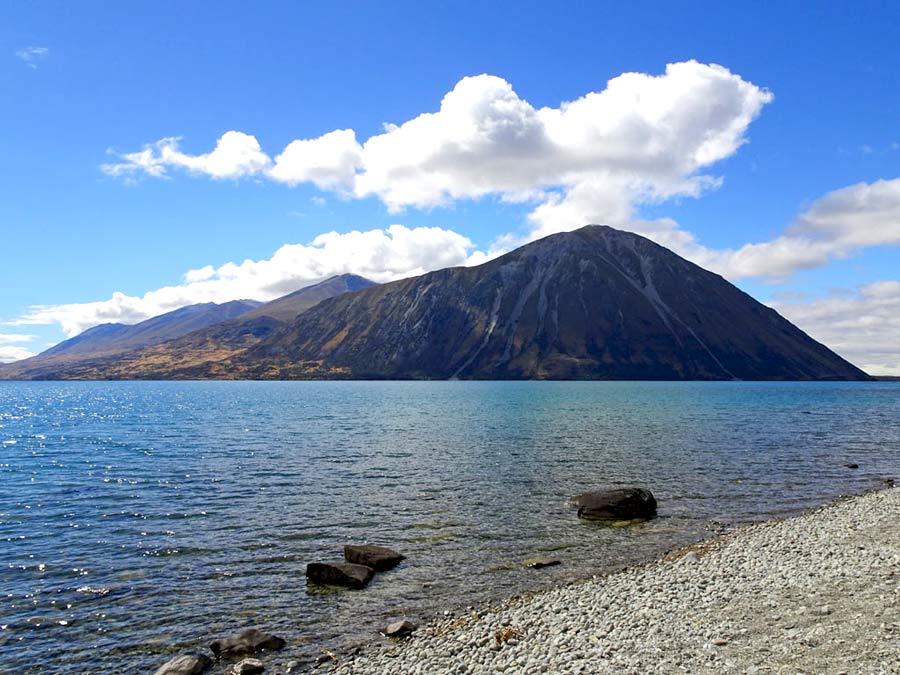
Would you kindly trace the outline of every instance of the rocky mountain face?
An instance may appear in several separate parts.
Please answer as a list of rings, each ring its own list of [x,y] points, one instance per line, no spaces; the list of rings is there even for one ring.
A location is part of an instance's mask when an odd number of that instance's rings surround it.
[[[478,267],[448,269],[367,289],[320,303],[236,358],[232,367],[249,377],[294,377],[536,379],[857,380],[869,376],[719,276],[697,266],[645,238],[603,226],[592,226],[546,237]]]
[[[192,377],[196,376],[229,378],[228,360],[254,345],[290,320],[322,300],[356,289],[371,286],[373,282],[355,275],[346,274],[330,278],[267,303],[243,300],[219,304],[210,303],[182,308],[135,325],[106,324],[95,327],[32,358],[0,367],[0,379],[108,379]]]

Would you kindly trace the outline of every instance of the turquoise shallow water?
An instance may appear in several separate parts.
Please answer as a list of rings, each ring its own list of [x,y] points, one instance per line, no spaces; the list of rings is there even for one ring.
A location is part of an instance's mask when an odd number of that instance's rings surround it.
[[[710,520],[732,523],[786,515],[842,494],[861,492],[900,472],[900,385],[891,383],[317,382],[1,383],[0,388],[0,673],[100,673],[151,672],[175,650],[202,647],[210,640],[246,626],[264,627],[288,639],[290,649],[268,662],[273,666],[373,636],[391,615],[419,618],[633,563],[703,536]],[[303,573],[307,561],[340,559],[343,543],[366,541],[391,545],[410,557],[400,568],[380,576],[363,592],[324,593],[306,589]],[[565,498],[589,489],[632,484],[652,488],[660,503],[660,518],[642,526],[616,530],[578,521]],[[537,556],[559,557],[563,565],[538,571],[506,566]]]

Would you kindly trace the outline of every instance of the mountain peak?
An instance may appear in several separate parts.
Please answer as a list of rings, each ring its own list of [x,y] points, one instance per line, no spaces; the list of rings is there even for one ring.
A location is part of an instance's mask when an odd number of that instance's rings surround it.
[[[401,280],[320,303],[249,352],[235,365],[256,376],[298,377],[552,379],[861,379],[865,374],[723,279],[640,235],[602,225],[590,225],[577,230],[550,235],[476,267],[457,267]]]

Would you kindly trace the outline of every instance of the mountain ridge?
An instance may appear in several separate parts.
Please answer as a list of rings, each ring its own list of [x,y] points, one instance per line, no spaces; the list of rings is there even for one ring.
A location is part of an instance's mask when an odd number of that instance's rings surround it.
[[[57,372],[56,378],[271,379],[425,379],[868,380],[869,376],[733,285],[644,237],[605,226],[594,225],[542,238],[478,266],[450,268],[324,298],[289,321],[278,321],[259,308],[245,322],[231,321],[143,350]]]
[[[265,303],[247,300],[190,305],[146,320],[138,324],[100,324],[32,358],[0,366],[0,379],[121,379],[106,374],[120,363],[128,364],[136,357],[152,362],[166,361],[166,355],[177,349],[183,350],[178,360],[168,359],[186,367],[194,365],[194,361],[218,363],[266,336],[285,322],[277,317],[293,317],[325,299],[352,289],[365,288],[375,283],[357,275],[336,275]],[[196,325],[190,330],[184,330],[185,322],[178,324],[182,329],[172,332],[164,339],[157,339],[124,349],[112,349],[109,344],[124,333],[132,336],[146,334],[148,327],[169,326],[174,320],[199,316],[207,319],[201,327]],[[98,336],[106,350],[87,350],[81,346]]]

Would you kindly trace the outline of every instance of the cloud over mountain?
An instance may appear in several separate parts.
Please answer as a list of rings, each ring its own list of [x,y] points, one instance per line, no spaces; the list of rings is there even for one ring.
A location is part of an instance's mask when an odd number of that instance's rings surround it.
[[[377,196],[392,213],[408,207],[429,208],[493,194],[505,200],[534,202],[532,238],[594,222],[624,225],[634,218],[636,204],[682,196],[696,196],[720,181],[700,171],[733,154],[746,140],[746,130],[773,95],[721,66],[690,61],[667,65],[664,75],[625,73],[609,81],[606,88],[553,107],[535,108],[500,77],[485,74],[461,79],[444,97],[437,112],[425,112],[399,124],[385,124],[385,131],[359,143],[353,129],[335,130],[316,138],[292,140],[274,160],[264,153],[253,136],[234,130],[222,135],[213,151],[195,156],[180,151],[178,139],[166,138],[101,167],[108,175],[134,177],[143,174],[160,178],[177,167],[216,178],[259,176],[290,185],[308,183],[352,197]]]
[[[36,325],[58,323],[69,338],[96,324],[111,322],[134,323],[183,306],[204,302],[223,302],[236,299],[270,300],[332,276],[351,272],[381,282],[417,275],[432,270],[466,263],[474,244],[468,238],[449,230],[422,227],[410,229],[400,225],[393,225],[384,230],[354,231],[341,234],[332,232],[320,235],[308,244],[285,244],[268,259],[226,263],[218,267],[210,265],[188,271],[184,276],[184,283],[152,290],[141,296],[131,296],[116,291],[109,299],[93,302],[35,306],[9,325]]]

